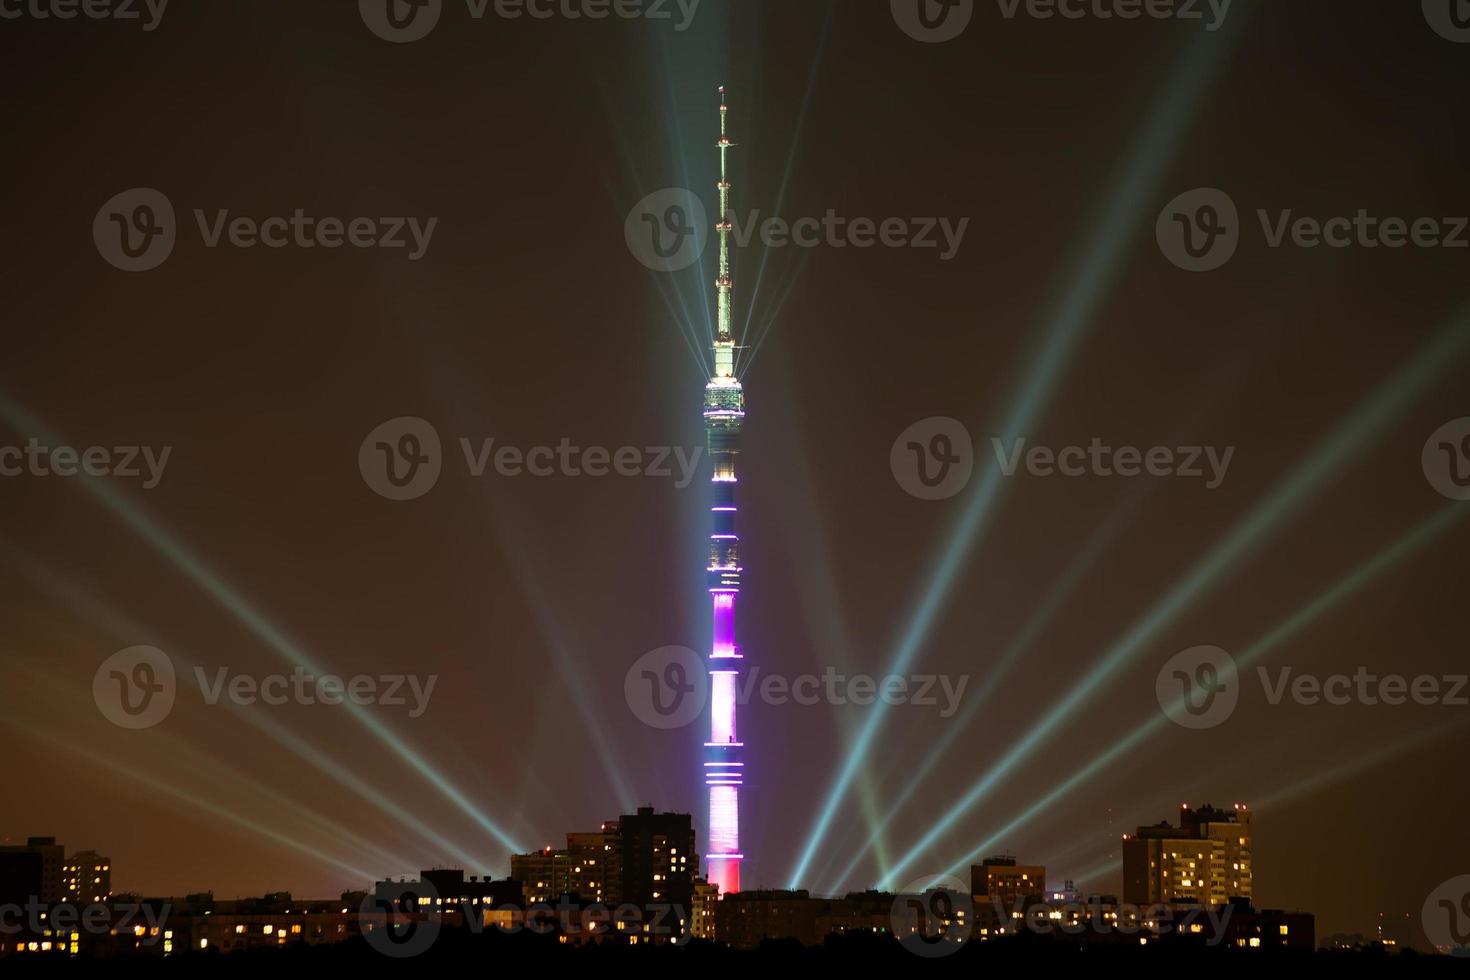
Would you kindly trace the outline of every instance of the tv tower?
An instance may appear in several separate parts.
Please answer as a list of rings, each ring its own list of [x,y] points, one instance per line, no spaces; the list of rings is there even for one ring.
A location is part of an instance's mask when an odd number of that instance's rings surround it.
[[[736,725],[736,701],[743,669],[743,656],[735,638],[735,606],[740,586],[739,542],[735,530],[738,441],[745,408],[742,386],[735,377],[729,239],[731,229],[727,153],[732,144],[726,129],[726,87],[720,86],[720,154],[719,205],[718,323],[714,346],[715,373],[706,386],[703,412],[713,483],[712,526],[707,574],[713,609],[712,647],[709,655],[711,730],[703,764],[704,778],[709,791],[708,881],[718,885],[721,896],[740,891],[739,796],[746,767]]]

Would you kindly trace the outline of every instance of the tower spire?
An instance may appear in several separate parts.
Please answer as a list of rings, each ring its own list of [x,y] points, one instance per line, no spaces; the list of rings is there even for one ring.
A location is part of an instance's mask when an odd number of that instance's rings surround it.
[[[730,272],[729,235],[732,229],[730,217],[730,182],[728,178],[727,150],[734,145],[728,134],[727,125],[728,104],[725,85],[719,87],[720,103],[720,135],[717,143],[720,153],[719,206],[720,217],[716,226],[719,236],[719,271],[716,283],[718,294],[718,315],[715,345],[715,377],[730,378],[734,377],[733,364],[734,339],[732,333],[732,293],[733,283]]]

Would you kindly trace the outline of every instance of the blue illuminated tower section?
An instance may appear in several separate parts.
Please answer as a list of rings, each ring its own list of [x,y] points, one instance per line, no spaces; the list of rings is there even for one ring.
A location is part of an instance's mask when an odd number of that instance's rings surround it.
[[[739,435],[745,407],[742,387],[734,375],[734,342],[731,330],[732,312],[729,235],[731,230],[726,152],[733,145],[727,133],[725,87],[720,86],[720,158],[719,203],[718,323],[714,347],[715,373],[705,388],[704,417],[713,483],[712,527],[707,574],[713,609],[712,645],[709,660],[711,708],[711,731],[703,762],[704,778],[709,791],[708,881],[719,886],[721,896],[740,891],[739,801],[745,767],[736,721],[736,697],[745,661],[735,638],[735,608],[740,589],[739,547],[736,532],[736,496]]]

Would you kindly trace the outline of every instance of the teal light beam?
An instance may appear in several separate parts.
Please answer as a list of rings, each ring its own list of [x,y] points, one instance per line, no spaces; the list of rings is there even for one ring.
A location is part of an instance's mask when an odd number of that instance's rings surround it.
[[[1383,385],[1299,465],[1176,586],[1107,650],[1099,662],[983,777],[939,819],[900,863],[899,868],[908,866],[962,818],[1010,771],[1063,725],[1069,716],[1103,687],[1113,674],[1146,650],[1145,646],[1266,540],[1268,534],[1296,511],[1336,470],[1396,416],[1423,386],[1436,377],[1470,343],[1470,317],[1463,313]]]
[[[1155,106],[1096,230],[1071,271],[1062,301],[1048,316],[1049,325],[1040,347],[1032,352],[1030,370],[1001,432],[1009,442],[1026,434],[1061,377],[1076,343],[1121,267],[1156,189],[1192,120],[1194,108],[1246,19],[1241,17],[1217,34],[1196,38],[1176,66]],[[933,574],[929,577],[908,628],[899,643],[888,672],[903,675],[925,641],[967,559],[983,539],[1004,477],[993,458],[977,486]],[[789,878],[789,887],[799,887],[886,715],[886,705],[874,705],[830,789]]]
[[[416,832],[421,839],[438,848],[439,852],[463,862],[465,867],[481,867],[480,860],[449,840],[404,808],[354,774],[345,766],[259,711],[224,700],[223,705],[236,717],[262,733],[323,774]],[[0,539],[0,545],[9,560],[23,570],[28,579],[46,593],[70,605],[78,605],[90,621],[113,636],[134,638],[155,635],[155,631],[133,621],[98,598],[77,587],[10,542]],[[188,669],[194,665],[170,645],[170,658]]]
[[[1109,519],[1107,523],[1090,537],[1078,557],[1030,616],[987,674],[984,684],[968,702],[962,713],[950,720],[944,736],[934,746],[926,746],[921,761],[864,844],[855,850],[848,864],[823,892],[833,893],[848,880],[858,864],[938,764],[955,741],[962,735],[1009,671],[1038,638],[1058,611],[1101,557],[1110,548],[1145,498],[1138,494],[1129,505]],[[886,877],[890,869],[880,864],[880,872]]]
[[[10,718],[0,718],[0,724],[8,725],[30,737],[73,755],[91,766],[100,765],[132,783],[145,786],[161,794],[171,797],[236,826],[245,832],[306,855],[320,866],[347,873],[356,881],[366,883],[375,880],[373,874],[309,846],[285,834],[246,818],[229,809],[152,776],[140,770],[112,760],[100,759],[92,746],[84,749],[73,746],[48,733]]]
[[[1418,749],[1464,729],[1470,722],[1470,718],[1455,718],[1449,722],[1414,734],[1407,738],[1383,747],[1376,751],[1356,757],[1340,765],[1304,780],[1292,780],[1253,804],[1252,809],[1263,811],[1274,808],[1305,794],[1340,782],[1348,778],[1376,768],[1411,751]],[[1074,881],[1083,882],[1118,873],[1122,868],[1121,858],[1112,857],[1074,876]]]
[[[815,505],[816,496],[809,453],[799,420],[793,419],[792,424],[777,428],[776,436],[788,438],[791,442],[772,448],[793,461],[790,482],[793,492],[786,497],[798,510],[790,532],[783,537],[794,567],[807,559],[815,565],[815,573],[797,576],[801,612],[809,641],[819,648],[827,646],[838,670],[846,674],[852,670],[852,649],[848,617],[844,615],[832,562],[826,523],[822,509]],[[874,772],[864,771],[858,789],[864,819],[871,833],[879,834],[878,789]],[[777,370],[775,377],[782,399],[790,400],[796,390],[785,362],[774,362]],[[832,717],[840,738],[856,730],[856,721],[840,713],[834,713]],[[879,862],[886,867],[888,856],[881,838],[877,848]],[[791,413],[798,414],[800,402],[796,399]]]
[[[1260,660],[1403,562],[1417,551],[1436,540],[1459,522],[1470,516],[1470,508],[1462,504],[1451,504],[1410,530],[1310,601],[1258,639],[1235,658],[1238,666],[1244,668]],[[1116,762],[1124,758],[1151,737],[1172,724],[1161,710],[1075,772],[970,851],[970,857],[982,853],[1020,828],[1037,819],[1069,794]],[[964,866],[967,858],[951,863],[951,867]],[[1183,704],[1183,694],[1176,698],[1176,704]]]
[[[752,336],[752,320],[758,303],[771,251],[769,247],[762,250],[746,311],[745,321],[740,334],[741,342],[748,346],[748,350],[737,365],[737,376],[745,377],[759,349],[776,320],[777,316],[805,262],[805,256],[775,305],[765,316],[756,334]],[[833,16],[833,5],[829,4],[825,20],[818,40],[785,166],[771,214],[779,215],[784,207],[787,192],[795,166],[796,156],[812,103],[819,69],[830,38]]]
[[[147,543],[167,559],[288,662],[319,675],[325,672],[293,641],[233,589],[206,564],[138,508],[115,491],[104,479],[78,476],[80,485]],[[512,853],[523,851],[516,841],[484,813],[406,741],[366,709],[348,700],[343,706],[353,718]],[[54,445],[64,444],[6,393],[0,392],[0,413],[19,433],[37,436]]]
[[[1379,766],[1411,751],[1419,749],[1446,736],[1463,731],[1470,722],[1470,718],[1462,714],[1443,724],[1417,732],[1404,739],[1351,759],[1341,764],[1306,778],[1289,782],[1252,805],[1258,809],[1276,807],[1307,794],[1330,786]]]

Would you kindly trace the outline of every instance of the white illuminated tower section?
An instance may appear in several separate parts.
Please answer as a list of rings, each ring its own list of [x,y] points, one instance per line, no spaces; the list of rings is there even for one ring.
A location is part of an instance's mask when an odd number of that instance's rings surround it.
[[[720,150],[719,213],[718,323],[714,347],[715,373],[705,388],[703,413],[712,468],[713,497],[708,584],[713,606],[712,646],[709,659],[711,706],[711,730],[703,765],[705,782],[709,790],[708,881],[719,886],[721,896],[740,891],[739,798],[745,767],[736,721],[736,698],[744,662],[735,638],[735,607],[740,585],[739,543],[735,531],[738,441],[745,408],[742,387],[734,375],[734,342],[731,330],[732,312],[729,236],[731,230],[726,152],[733,145],[726,131],[727,104],[723,85],[720,89]]]

